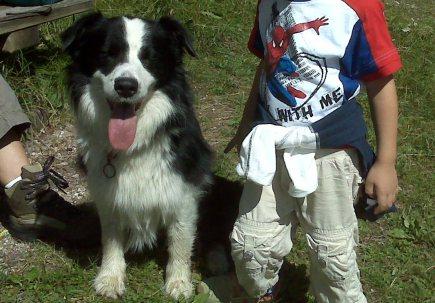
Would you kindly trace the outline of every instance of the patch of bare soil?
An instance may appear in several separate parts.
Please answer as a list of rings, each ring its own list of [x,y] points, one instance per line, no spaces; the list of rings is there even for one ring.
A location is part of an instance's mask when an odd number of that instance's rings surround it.
[[[225,142],[229,139],[224,137],[223,133],[229,132],[228,122],[234,115],[234,109],[223,106],[222,99],[226,96],[211,96],[205,95],[199,99],[198,105],[196,109],[201,123],[203,135],[212,148],[212,149],[216,151],[222,148],[227,142]]]
[[[26,142],[26,150],[29,157],[33,162],[38,162],[42,165],[49,156],[54,156],[55,160],[52,166],[54,170],[62,175],[69,182],[69,187],[65,190],[66,194],[61,194],[65,199],[73,204],[79,204],[85,202],[87,197],[86,184],[85,176],[79,169],[77,163],[77,148],[75,130],[73,125],[69,124],[46,127],[33,134],[34,139]]]

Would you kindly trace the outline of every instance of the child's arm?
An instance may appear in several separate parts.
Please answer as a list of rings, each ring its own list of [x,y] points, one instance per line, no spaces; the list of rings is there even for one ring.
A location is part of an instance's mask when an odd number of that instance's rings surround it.
[[[263,59],[259,64],[257,68],[253,83],[251,89],[249,97],[245,105],[242,118],[236,134],[233,138],[228,144],[224,151],[226,153],[227,153],[236,146],[238,153],[244,138],[250,133],[252,123],[255,117],[257,105],[259,100],[259,82],[262,70],[263,70]]]
[[[395,167],[396,163],[397,146],[398,106],[396,90],[394,79],[391,76],[366,83],[367,91],[370,102],[373,124],[374,122],[377,141],[377,159],[367,175],[365,189],[367,196],[377,199],[378,205],[375,210],[375,214],[381,213],[387,210],[395,202],[398,183],[397,175]]]

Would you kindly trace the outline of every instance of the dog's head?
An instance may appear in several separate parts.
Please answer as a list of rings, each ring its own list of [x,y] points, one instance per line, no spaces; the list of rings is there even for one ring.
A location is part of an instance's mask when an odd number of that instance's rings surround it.
[[[136,129],[137,117],[136,112],[153,91],[162,86],[176,75],[176,69],[181,66],[184,53],[196,56],[190,36],[179,22],[169,17],[164,17],[155,21],[124,17],[106,18],[99,13],[94,13],[80,19],[63,33],[62,40],[64,50],[71,56],[75,69],[99,87],[111,111],[111,118],[109,124],[109,138],[113,147],[125,151],[133,142]]]

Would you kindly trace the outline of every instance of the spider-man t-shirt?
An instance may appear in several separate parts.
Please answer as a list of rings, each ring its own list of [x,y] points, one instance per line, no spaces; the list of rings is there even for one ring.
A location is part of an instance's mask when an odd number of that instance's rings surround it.
[[[259,0],[255,25],[250,37],[249,48],[253,53],[265,61],[265,68],[260,81],[260,108],[274,123],[286,126],[296,123],[314,123],[356,97],[360,90],[360,81],[369,81],[390,75],[400,69],[401,63],[397,50],[391,40],[385,19],[383,4],[378,0]]]

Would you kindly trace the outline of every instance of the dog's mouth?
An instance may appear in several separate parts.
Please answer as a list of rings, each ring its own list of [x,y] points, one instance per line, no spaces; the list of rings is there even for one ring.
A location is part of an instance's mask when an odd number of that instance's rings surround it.
[[[110,143],[113,149],[121,151],[126,151],[133,143],[135,138],[137,127],[137,120],[138,122],[137,112],[143,102],[134,103],[118,102],[114,102],[108,101],[109,106],[111,110],[111,114],[108,126],[108,135]]]

